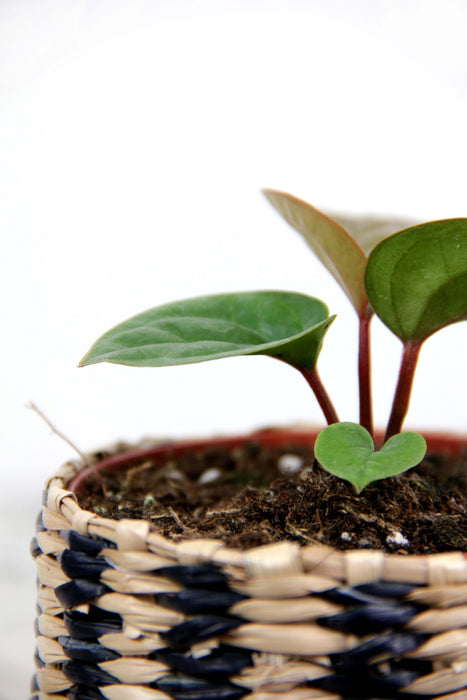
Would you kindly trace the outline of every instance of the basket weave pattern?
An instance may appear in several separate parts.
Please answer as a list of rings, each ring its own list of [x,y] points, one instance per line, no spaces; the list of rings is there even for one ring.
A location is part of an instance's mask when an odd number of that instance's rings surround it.
[[[31,700],[234,700],[244,697],[253,700],[326,700],[378,698],[467,700],[467,558],[462,552],[422,556],[387,555],[381,552],[365,550],[342,552],[323,546],[302,546],[289,541],[241,551],[226,547],[220,539],[187,539],[175,542],[160,535],[148,520],[112,520],[81,509],[74,494],[65,488],[79,467],[69,462],[48,482],[32,550],[38,570],[38,603],[36,665]]]

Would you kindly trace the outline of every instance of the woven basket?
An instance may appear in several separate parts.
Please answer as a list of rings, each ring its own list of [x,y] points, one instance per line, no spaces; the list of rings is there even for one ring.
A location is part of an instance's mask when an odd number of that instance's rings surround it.
[[[113,520],[82,509],[67,485],[83,466],[69,463],[49,480],[32,550],[38,569],[38,603],[36,665],[31,700],[233,700],[244,697],[253,700],[326,700],[378,698],[467,700],[467,558],[463,552],[422,556],[387,555],[378,551],[360,550],[343,552],[322,546],[303,546],[289,541],[241,551],[226,547],[220,539],[187,539],[176,542],[161,536],[148,520]]]

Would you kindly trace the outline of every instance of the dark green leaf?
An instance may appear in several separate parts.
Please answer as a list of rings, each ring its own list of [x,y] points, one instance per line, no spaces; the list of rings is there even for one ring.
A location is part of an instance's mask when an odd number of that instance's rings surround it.
[[[402,341],[422,341],[440,328],[467,317],[467,219],[452,219],[432,222],[412,227],[387,238],[376,247],[369,257],[365,280],[367,292],[372,306],[379,317]]]
[[[80,362],[82,366],[104,361],[137,366],[165,366],[185,364],[241,355],[266,355],[283,360],[300,369],[313,369],[326,331],[334,317],[329,318],[327,307],[319,300],[297,293],[265,291],[209,296],[171,303],[142,313],[118,325],[99,338]]]
[[[423,437],[417,433],[409,432],[401,433],[394,436],[385,443],[379,452],[375,452],[373,441],[369,433],[358,424],[344,422],[331,425],[324,429],[317,437],[314,448],[316,457],[320,464],[329,472],[352,483],[355,488],[359,492],[371,482],[401,473],[419,464],[426,452],[426,443]]]

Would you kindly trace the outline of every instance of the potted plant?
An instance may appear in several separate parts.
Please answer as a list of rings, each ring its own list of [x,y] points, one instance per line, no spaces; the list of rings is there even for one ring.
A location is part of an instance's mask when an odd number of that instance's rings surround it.
[[[303,237],[345,290],[358,316],[360,424],[341,422],[315,368],[326,332],[333,320],[323,302],[301,294],[268,291],[217,295],[168,304],[129,319],[97,339],[80,365],[106,361],[138,366],[168,366],[249,354],[275,357],[300,371],[316,396],[329,426],[317,434],[299,427],[259,431],[248,436],[124,445],[88,457],[87,464],[68,462],[47,484],[33,548],[38,567],[37,668],[32,697],[90,700],[231,700],[248,696],[257,700],[295,700],[385,698],[460,700],[467,697],[467,556],[465,439],[402,432],[418,355],[425,340],[445,325],[467,318],[467,218],[437,221],[410,227],[392,235],[348,231],[336,221],[291,195],[266,189],[266,198]],[[401,368],[386,433],[375,432],[372,424],[369,327],[375,313],[403,343]]]

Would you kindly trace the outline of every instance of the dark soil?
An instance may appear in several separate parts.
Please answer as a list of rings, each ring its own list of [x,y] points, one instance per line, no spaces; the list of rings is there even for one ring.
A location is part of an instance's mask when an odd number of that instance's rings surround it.
[[[161,534],[174,539],[203,536],[224,539],[229,545],[243,548],[288,539],[303,543],[324,543],[340,549],[371,548],[392,552],[424,554],[452,550],[467,551],[467,453],[453,459],[428,454],[422,464],[402,475],[370,484],[358,497],[351,485],[325,472],[315,461],[311,449],[291,444],[280,448],[264,448],[253,440],[232,450],[218,445],[158,466],[148,461],[117,473],[105,473],[88,479],[85,490],[79,496],[80,506],[111,518],[148,518]],[[287,475],[285,467],[292,462],[300,467],[295,473]]]

